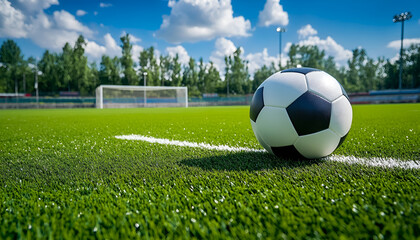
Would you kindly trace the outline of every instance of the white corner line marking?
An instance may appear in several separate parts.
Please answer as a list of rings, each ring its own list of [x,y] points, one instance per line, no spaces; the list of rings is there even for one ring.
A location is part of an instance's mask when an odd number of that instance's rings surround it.
[[[115,138],[123,140],[134,140],[160,144],[184,147],[200,148],[204,149],[213,150],[233,152],[268,152],[265,150],[248,148],[244,147],[233,147],[225,145],[212,145],[205,143],[200,143],[184,141],[172,140],[167,139],[150,137],[141,135],[133,135],[127,135],[115,136]],[[420,163],[410,160],[404,161],[396,159],[390,158],[381,158],[377,157],[367,158],[361,158],[353,156],[331,155],[323,159],[327,161],[332,161],[345,163],[352,164],[360,164],[368,166],[388,168],[418,169],[420,169]]]

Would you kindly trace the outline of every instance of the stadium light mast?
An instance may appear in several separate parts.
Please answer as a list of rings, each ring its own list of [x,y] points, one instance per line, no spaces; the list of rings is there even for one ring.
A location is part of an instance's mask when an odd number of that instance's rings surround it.
[[[403,54],[403,43],[404,25],[404,21],[411,19],[412,15],[410,12],[406,12],[402,13],[398,14],[400,15],[395,15],[393,18],[393,23],[400,22],[402,23],[401,34],[401,40],[400,57],[399,76],[399,88],[401,91],[402,87],[402,80]]]
[[[147,71],[143,72],[144,84],[145,89],[144,90],[144,106],[146,106],[147,99],[146,98],[146,84],[147,72],[145,72]]]
[[[36,91],[36,98],[37,108],[39,108],[39,93],[38,80],[38,76],[43,74],[42,72],[38,70],[37,61],[38,60],[35,60],[35,64],[30,63],[28,64],[29,68],[31,68],[34,72],[34,87]]]
[[[276,31],[279,32],[279,65],[280,71],[282,66],[281,60],[282,56],[281,58],[282,50],[282,33],[287,31],[286,30],[286,29],[281,27],[277,27]]]

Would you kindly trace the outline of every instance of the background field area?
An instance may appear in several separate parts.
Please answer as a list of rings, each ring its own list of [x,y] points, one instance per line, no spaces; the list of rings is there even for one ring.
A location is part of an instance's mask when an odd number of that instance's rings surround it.
[[[129,109],[5,110],[0,113],[0,239],[23,237],[38,238],[108,238],[112,239],[131,238],[163,238],[188,237],[214,239],[243,238],[252,239],[325,238],[414,239],[420,237],[420,169],[372,167],[361,164],[351,164],[322,160],[310,161],[279,159],[266,153],[250,152],[228,152],[116,139],[117,135],[137,134],[158,138],[258,149],[262,149],[253,134],[249,120],[249,107],[233,107],[158,109]],[[420,104],[353,106],[354,115],[352,128],[345,142],[334,154],[362,158],[376,157],[420,162]]]

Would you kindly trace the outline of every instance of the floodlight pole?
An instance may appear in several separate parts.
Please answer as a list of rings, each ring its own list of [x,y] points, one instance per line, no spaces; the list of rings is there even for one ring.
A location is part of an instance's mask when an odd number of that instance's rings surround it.
[[[15,77],[15,94],[18,99],[18,83],[16,75]]]
[[[286,30],[285,28],[277,27],[276,31],[279,32],[279,67],[281,71],[282,65],[281,61],[282,57],[281,58],[282,51],[282,33],[287,31]]]
[[[23,75],[23,91],[26,95],[26,76],[24,72]]]
[[[412,16],[413,15],[409,12],[405,12],[394,16],[393,21],[394,23],[399,22],[403,23],[402,24],[401,33],[401,43],[400,54],[399,79],[399,88],[401,91],[402,87],[402,77],[403,59],[403,43],[404,25],[404,21],[409,20]]]
[[[143,72],[144,82],[144,105],[145,107],[147,102],[146,93],[146,84],[147,72]]]
[[[229,78],[226,79],[227,83],[226,81],[227,85],[227,97],[229,97]]]
[[[36,98],[37,108],[39,108],[39,95],[38,80],[38,69],[36,64],[35,69],[35,86],[34,86],[36,90]]]

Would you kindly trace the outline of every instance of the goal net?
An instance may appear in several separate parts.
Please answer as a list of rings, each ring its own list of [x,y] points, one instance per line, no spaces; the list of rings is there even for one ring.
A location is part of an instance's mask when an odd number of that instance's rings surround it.
[[[154,86],[138,86],[116,85],[101,85],[96,88],[96,108],[127,108],[150,107],[188,107],[188,92],[187,87],[176,87]]]

